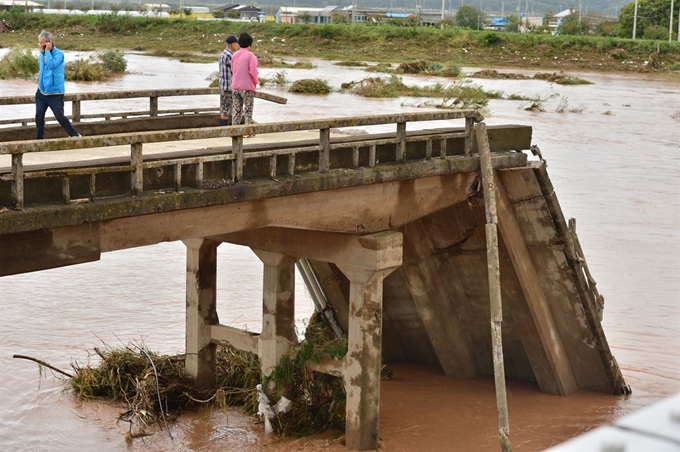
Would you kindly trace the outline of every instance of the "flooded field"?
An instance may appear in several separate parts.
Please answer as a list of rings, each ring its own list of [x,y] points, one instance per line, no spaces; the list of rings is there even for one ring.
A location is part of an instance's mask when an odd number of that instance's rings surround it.
[[[511,438],[516,451],[538,451],[680,391],[680,134],[680,83],[675,79],[637,75],[574,73],[594,84],[564,87],[539,80],[474,80],[488,89],[544,98],[546,112],[527,112],[520,101],[492,100],[486,123],[532,125],[534,143],[541,148],[565,216],[577,218],[579,237],[598,288],[605,298],[604,331],[633,394],[625,398],[582,392],[563,397],[541,394],[535,385],[514,381],[508,383]],[[79,402],[55,377],[41,379],[36,364],[10,358],[14,353],[32,356],[68,370],[71,362],[85,363],[92,348],[105,344],[113,347],[138,342],[159,353],[182,353],[184,345],[184,244],[165,244],[104,254],[99,262],[0,279],[0,408],[0,449],[18,451],[125,451],[166,450],[214,452],[219,450],[282,451],[344,450],[330,435],[272,444],[254,420],[233,411],[184,416],[171,429],[174,441],[164,431],[126,447],[124,440],[127,424],[115,422],[120,410],[105,405]],[[493,379],[463,381],[445,378],[437,368],[393,364],[395,379],[382,382],[380,433],[384,450],[397,452],[498,451]],[[262,272],[260,261],[247,249],[222,244],[218,249],[218,309],[221,323],[260,331]],[[294,95],[268,86],[264,90],[290,98],[286,106],[256,100],[254,118],[260,122],[416,111],[417,98],[367,99],[338,92],[325,96]],[[104,83],[67,83],[67,92],[77,92],[208,86],[207,77],[216,70],[217,64],[193,64],[129,54],[127,75]],[[322,78],[337,90],[340,84],[370,76],[359,68],[346,68],[315,60],[315,69],[287,69],[288,79]],[[35,82],[6,80],[0,84],[0,96],[34,94]],[[297,298],[297,314],[300,330],[314,308],[302,288]],[[1,107],[0,119],[33,116],[32,106]],[[405,75],[405,84],[430,84],[447,79]],[[97,108],[124,110],[144,108],[144,100],[124,105],[108,104]],[[183,98],[161,99],[159,107],[187,106]],[[201,105],[217,105],[217,96],[204,96],[196,101]],[[272,77],[280,69],[261,69],[261,76]],[[555,111],[566,101],[568,106],[562,114]],[[83,105],[83,113],[91,113],[89,104]]]

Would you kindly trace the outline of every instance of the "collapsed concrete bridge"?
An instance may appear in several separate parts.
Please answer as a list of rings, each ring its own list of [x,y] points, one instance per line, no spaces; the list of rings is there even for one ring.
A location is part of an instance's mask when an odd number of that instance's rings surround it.
[[[507,377],[535,382],[542,391],[563,396],[580,389],[621,395],[629,391],[608,345],[601,323],[603,301],[589,272],[572,222],[565,220],[543,161],[529,161],[526,152],[532,148],[530,126],[485,126],[475,111],[449,111],[223,127],[198,126],[188,129],[96,135],[76,140],[8,141],[0,144],[0,154],[11,154],[11,167],[0,169],[0,204],[8,207],[0,216],[0,276],[93,261],[105,252],[182,239],[187,249],[187,279],[186,368],[200,386],[212,380],[216,345],[229,345],[258,354],[264,375],[268,373],[296,340],[294,328],[295,262],[304,259],[348,341],[350,349],[344,359],[316,364],[313,369],[342,377],[347,391],[347,446],[356,449],[376,448],[378,435],[380,368],[382,361],[420,362],[439,366],[448,377],[467,379],[492,374],[499,352]],[[216,309],[216,249],[223,241],[251,247],[263,263],[263,328],[259,335],[220,324]],[[489,200],[483,193],[484,180],[480,155],[485,142],[490,152],[488,166],[497,212],[500,288],[503,304],[501,349],[489,333],[491,318],[486,216]],[[27,153],[128,146],[130,157],[32,166],[22,165]],[[331,135],[332,128],[394,123],[396,132],[345,137]],[[464,120],[464,126],[407,131],[407,122]],[[144,155],[145,146],[185,140],[189,148],[171,153]],[[272,142],[244,145],[243,134],[274,135]],[[318,129],[318,138],[302,139],[284,133]],[[220,144],[206,147],[196,140],[218,139]]]

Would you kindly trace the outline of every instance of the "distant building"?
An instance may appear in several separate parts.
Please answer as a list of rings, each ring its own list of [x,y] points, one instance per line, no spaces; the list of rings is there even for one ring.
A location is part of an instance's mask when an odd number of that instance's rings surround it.
[[[26,8],[24,9],[31,10],[37,8],[43,8],[44,6],[43,4],[31,1],[7,0],[0,0],[0,10],[8,11],[15,7]]]
[[[406,19],[411,17],[415,17],[416,16],[412,13],[400,12],[397,13],[393,12],[386,12],[384,17],[391,19]]]
[[[332,22],[332,14],[343,9],[337,6],[327,6],[323,8],[297,7],[283,6],[276,12],[276,22],[285,23],[299,23],[303,21],[302,18],[306,18],[306,23],[319,24],[328,24]]]
[[[215,11],[219,11],[223,12],[225,18],[231,18],[240,20],[245,21],[261,21],[260,17],[262,12],[260,8],[252,5],[229,4],[225,6],[221,7],[215,9]]]
[[[166,13],[170,11],[171,7],[169,5],[160,3],[148,3],[146,4],[142,4],[140,9],[142,10],[149,11],[158,11]]]
[[[497,31],[502,31],[506,28],[505,27],[509,22],[506,18],[502,17],[492,17],[489,22],[487,26],[483,28]]]
[[[192,14],[210,14],[210,10],[208,7],[198,6],[183,6],[183,9],[188,10],[190,10]]]
[[[569,9],[566,9],[554,15],[550,18],[548,23],[548,27],[552,34],[556,34],[558,28],[562,23],[562,22],[567,16],[571,15],[573,11]]]
[[[415,12],[403,11],[399,12],[387,11],[384,9],[360,7],[354,8],[351,6],[346,7],[334,6],[327,6],[323,8],[319,8],[288,6],[281,6],[275,16],[277,22],[284,23],[301,23],[304,16],[306,23],[317,24],[325,24],[332,23],[332,19],[334,15],[342,15],[347,21],[356,22],[378,21],[382,19],[414,19],[419,17]],[[420,14],[419,23],[422,25],[438,25],[441,21],[441,10],[425,10]],[[445,17],[450,17],[450,14],[445,14]]]
[[[69,9],[60,9],[40,8],[36,8],[31,11],[37,13],[50,14],[73,15],[83,15],[86,13],[77,9],[67,10]]]

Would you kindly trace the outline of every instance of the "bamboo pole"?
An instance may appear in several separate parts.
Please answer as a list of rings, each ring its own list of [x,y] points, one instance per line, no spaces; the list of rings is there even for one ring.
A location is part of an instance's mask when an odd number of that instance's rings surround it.
[[[485,123],[477,123],[475,127],[476,139],[480,157],[480,170],[482,179],[487,223],[486,228],[487,255],[490,301],[490,318],[494,372],[499,429],[499,439],[502,452],[512,452],[512,447],[509,437],[509,424],[502,341],[502,303],[500,277],[498,239],[498,218],[496,204],[496,193],[490,149],[486,127]]]

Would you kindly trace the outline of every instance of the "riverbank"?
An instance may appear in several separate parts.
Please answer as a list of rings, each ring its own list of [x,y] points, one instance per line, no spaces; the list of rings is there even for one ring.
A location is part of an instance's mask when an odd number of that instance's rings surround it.
[[[554,36],[547,34],[519,34],[476,31],[454,28],[374,26],[364,24],[317,25],[137,18],[118,16],[66,16],[4,13],[1,17],[13,21],[13,32],[0,34],[0,47],[35,47],[36,37],[42,28],[54,32],[56,44],[63,50],[87,51],[117,49],[156,52],[201,54],[216,61],[224,46],[224,36],[246,31],[253,35],[255,42],[253,49],[261,58],[268,56],[289,58],[310,57],[339,60],[399,63],[420,59],[436,62],[454,63],[460,66],[536,69],[556,71],[571,71],[575,70],[656,73],[669,73],[680,77],[680,43],[674,42],[579,36]]]

